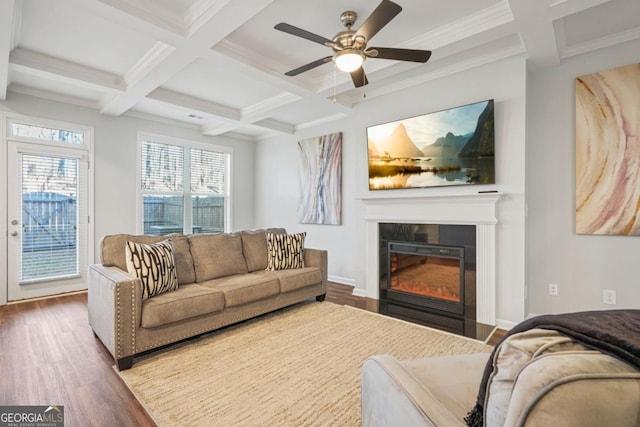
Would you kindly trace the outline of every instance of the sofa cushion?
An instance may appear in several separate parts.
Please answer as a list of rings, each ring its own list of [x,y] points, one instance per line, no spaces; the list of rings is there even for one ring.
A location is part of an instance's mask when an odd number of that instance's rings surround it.
[[[267,265],[267,246],[266,233],[269,232],[275,234],[286,234],[286,230],[282,228],[271,228],[264,230],[265,229],[246,231],[242,231],[241,233],[243,252],[247,266],[249,272],[266,269]]]
[[[293,234],[282,234],[266,233],[267,245],[267,265],[266,270],[279,270],[304,267],[304,241],[306,232]]]
[[[169,237],[173,243],[175,264],[178,278],[178,284],[190,284],[196,281],[195,273],[189,243],[186,235],[170,235]]]
[[[129,273],[134,275],[141,281],[142,287],[142,300],[167,292],[173,291],[178,288],[178,283],[173,253],[173,246],[171,240],[167,239],[157,243],[149,244],[145,244],[127,241],[125,250],[127,263],[127,269]]]
[[[195,283],[195,274],[188,241],[186,236],[181,234],[172,234],[164,236],[136,235],[122,234],[103,236],[100,245],[100,262],[106,267],[115,266],[127,272],[125,249],[126,242],[130,241],[147,244],[156,243],[166,239],[170,238],[173,244],[174,259],[179,284]]]
[[[225,300],[225,306],[230,307],[242,305],[267,298],[276,295],[281,291],[277,277],[266,277],[253,274],[243,274],[239,275],[229,276],[200,283],[203,286],[223,292]]]
[[[254,272],[265,277],[277,277],[280,284],[280,292],[283,293],[289,292],[309,286],[321,283],[322,279],[320,269],[316,267],[304,267],[304,268],[273,271]]]
[[[196,284],[180,285],[177,290],[170,293],[166,293],[144,301],[142,305],[142,327],[151,328],[201,315],[217,312],[224,309],[224,296],[221,291]]]
[[[242,242],[240,234],[236,233],[221,233],[217,234],[208,234],[190,235],[188,239],[193,260],[196,279],[198,283],[217,278],[248,272],[247,267],[242,251]]]

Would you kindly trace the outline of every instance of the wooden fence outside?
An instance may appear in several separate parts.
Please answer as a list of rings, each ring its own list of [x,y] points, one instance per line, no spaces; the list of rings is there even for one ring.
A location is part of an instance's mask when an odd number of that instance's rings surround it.
[[[75,248],[77,243],[77,229],[76,225],[77,213],[76,197],[57,193],[45,192],[23,193],[22,242],[23,252],[68,248]]]
[[[172,233],[183,233],[184,213],[183,200],[183,196],[168,197],[158,197],[146,196],[144,199],[144,234],[160,235]],[[203,233],[220,232],[224,230],[224,196],[216,196],[198,197],[193,199],[192,214],[193,233]]]

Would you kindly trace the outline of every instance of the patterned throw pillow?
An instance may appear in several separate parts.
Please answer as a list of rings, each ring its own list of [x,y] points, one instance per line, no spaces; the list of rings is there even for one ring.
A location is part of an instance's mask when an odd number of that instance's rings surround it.
[[[268,260],[266,270],[278,270],[300,268],[304,268],[304,240],[307,232],[292,234],[280,234],[266,233],[267,245],[267,250]]]
[[[144,300],[163,293],[176,290],[178,286],[177,276],[173,252],[173,245],[170,239],[152,244],[145,244],[128,241],[126,243],[126,257],[127,269],[129,273],[134,275],[142,281],[142,299]]]

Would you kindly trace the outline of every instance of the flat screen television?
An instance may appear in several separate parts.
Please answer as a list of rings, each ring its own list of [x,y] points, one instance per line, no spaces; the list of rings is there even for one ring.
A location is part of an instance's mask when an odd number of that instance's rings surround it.
[[[495,159],[494,100],[483,101],[405,119],[367,127],[369,190],[380,190],[462,185],[495,184]]]

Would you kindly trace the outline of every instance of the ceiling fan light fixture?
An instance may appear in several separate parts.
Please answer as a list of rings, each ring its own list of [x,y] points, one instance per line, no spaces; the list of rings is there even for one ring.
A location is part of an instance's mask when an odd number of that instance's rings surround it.
[[[342,71],[347,72],[351,72],[356,70],[361,67],[363,63],[365,58],[363,53],[359,50],[355,49],[346,49],[339,51],[335,54],[333,59],[338,68]]]

